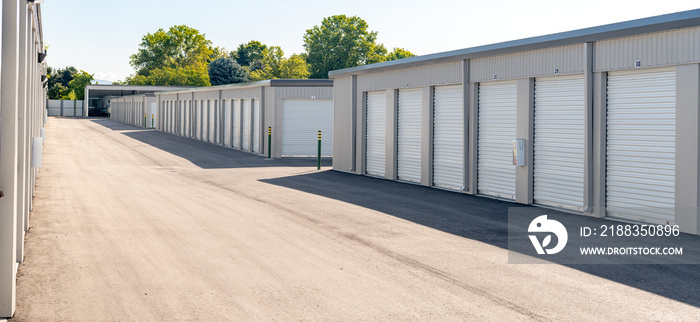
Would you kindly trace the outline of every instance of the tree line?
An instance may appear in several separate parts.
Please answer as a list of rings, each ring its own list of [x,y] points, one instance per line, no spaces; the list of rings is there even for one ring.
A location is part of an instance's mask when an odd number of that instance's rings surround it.
[[[74,66],[70,66],[63,69],[55,69],[51,67],[47,67],[48,87],[48,99],[73,100],[83,100],[85,87],[94,81],[94,74],[90,74],[82,70],[77,70]]]
[[[377,32],[369,30],[367,22],[356,16],[335,15],[323,19],[322,23],[307,30],[303,37],[305,52],[286,57],[284,52],[279,46],[267,45],[255,40],[240,44],[234,51],[228,51],[224,48],[213,46],[212,42],[196,29],[183,25],[176,25],[166,30],[160,29],[154,33],[147,33],[142,39],[137,52],[130,57],[130,64],[136,70],[134,74],[115,84],[143,85],[204,86],[230,84],[271,79],[289,79],[328,78],[328,71],[415,56],[404,48],[395,48],[390,52],[381,44],[377,43]]]

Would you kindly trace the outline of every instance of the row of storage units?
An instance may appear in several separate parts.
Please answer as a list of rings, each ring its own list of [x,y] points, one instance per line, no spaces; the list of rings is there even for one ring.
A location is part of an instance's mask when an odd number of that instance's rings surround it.
[[[332,155],[333,147],[333,95],[332,80],[269,80],[258,82],[154,93],[151,99],[146,95],[140,95],[111,99],[111,119],[143,127],[143,107],[150,106],[146,120],[154,116],[154,125],[157,130],[256,154],[269,154],[273,157],[303,157],[318,156],[318,131],[322,133],[321,155],[327,157]]]
[[[142,94],[140,95],[134,95],[112,98],[110,101],[108,110],[110,119],[144,128],[155,128],[157,125],[157,119],[156,115],[157,111],[156,104],[156,98],[154,94]]]
[[[518,52],[507,43],[489,46],[489,50],[471,49],[405,60],[405,64],[394,62],[357,67],[329,73],[335,83],[335,133],[350,133],[347,138],[337,138],[334,152],[334,169],[450,190],[554,208],[586,215],[657,224],[678,224],[682,231],[698,234],[700,228],[698,212],[698,129],[700,50],[683,39],[700,39],[700,26],[677,28],[678,24],[643,33],[617,26],[611,27],[622,37],[607,39],[607,27],[577,31],[596,41],[581,43],[562,34],[529,39],[530,49]],[[674,54],[654,54],[658,46],[672,47]],[[686,16],[664,15],[664,19],[685,21]],[[691,23],[699,25],[697,16]]]
[[[83,117],[83,100],[47,100],[47,112],[48,116],[78,117]]]

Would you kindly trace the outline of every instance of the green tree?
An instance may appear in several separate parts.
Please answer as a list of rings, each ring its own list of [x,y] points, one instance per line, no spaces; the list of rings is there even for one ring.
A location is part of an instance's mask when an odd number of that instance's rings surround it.
[[[131,85],[154,85],[177,86],[209,86],[211,85],[206,67],[198,67],[188,66],[190,67],[176,68],[167,67],[154,69],[150,71],[148,76],[140,75],[136,74],[126,78],[126,79],[123,83]]]
[[[161,29],[152,34],[148,33],[143,37],[137,53],[131,56],[130,63],[136,70],[136,75],[149,76],[152,71],[157,70],[171,74],[165,71],[173,71],[183,68],[178,73],[186,74],[197,68],[206,70],[206,66],[214,54],[214,50],[211,45],[210,41],[196,29],[183,25],[177,25],[170,28],[167,32]]]
[[[69,89],[78,100],[84,100],[84,95],[85,87],[90,84],[94,81],[94,74],[90,74],[82,70],[79,71],[73,78],[69,83]]]
[[[64,100],[78,100],[78,96],[74,90],[70,90],[67,94],[64,95],[59,99]]]
[[[210,63],[208,69],[208,73],[211,84],[214,85],[234,84],[248,81],[248,71],[237,63],[236,61],[229,57],[220,57]]]
[[[415,56],[414,54],[409,51],[402,48],[394,48],[394,50],[388,54],[386,56],[386,61],[389,61],[401,59]]]
[[[280,73],[279,78],[286,79],[307,79],[310,75],[309,66],[306,60],[303,56],[298,54],[294,54],[289,58],[283,61],[280,69]]]
[[[283,50],[277,46],[270,46],[263,51],[262,68],[252,71],[250,75],[251,80],[256,81],[270,79],[295,79],[308,78],[309,74],[308,65],[301,55],[293,55],[289,58],[285,60]]]
[[[60,83],[55,83],[53,86],[49,87],[48,94],[49,99],[61,99],[61,97],[67,94],[67,92],[68,88],[67,88]]]
[[[307,61],[309,65],[311,78],[328,78],[328,71],[352,67],[375,62],[382,61],[387,52],[386,48],[381,44],[376,44],[377,32],[368,30],[368,24],[362,19],[356,16],[335,15],[330,17],[324,18],[320,26],[316,26],[307,30],[304,36],[304,47],[308,56]]]
[[[253,40],[248,42],[249,43],[240,44],[236,50],[231,53],[231,57],[237,61],[241,66],[248,66],[251,71],[262,68],[262,64],[261,63],[264,57],[264,52],[268,46],[261,43],[261,42]]]

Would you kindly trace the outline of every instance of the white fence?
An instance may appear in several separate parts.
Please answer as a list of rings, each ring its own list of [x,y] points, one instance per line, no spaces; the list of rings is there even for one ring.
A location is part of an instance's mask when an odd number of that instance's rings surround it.
[[[74,117],[72,116],[83,117],[83,100],[48,100],[47,107],[48,111],[48,116],[55,116]]]

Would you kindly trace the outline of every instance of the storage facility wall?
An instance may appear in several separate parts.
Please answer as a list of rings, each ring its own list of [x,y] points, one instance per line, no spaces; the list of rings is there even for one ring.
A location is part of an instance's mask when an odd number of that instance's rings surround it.
[[[42,156],[41,152],[45,139],[51,139],[51,134],[46,135],[44,129],[47,112],[47,93],[43,86],[41,78],[46,75],[47,65],[37,61],[38,53],[44,53],[40,4],[26,1],[4,1],[2,7],[2,56],[0,72],[0,89],[2,93],[0,108],[0,187],[3,195],[0,199],[0,320],[12,317],[15,311],[15,290],[17,278],[17,268],[24,260],[24,247],[25,233],[30,229],[29,221]]]
[[[541,205],[598,217],[615,217],[641,222],[679,224],[681,231],[696,234],[700,231],[700,191],[698,118],[700,78],[700,26],[635,36],[498,55],[436,63],[351,72],[334,76],[334,170],[407,181],[418,184],[511,200],[519,203]],[[524,166],[513,166],[513,139],[525,139],[526,161]],[[412,98],[411,93],[432,93],[430,99]],[[457,137],[441,130],[446,127],[452,129]],[[411,168],[410,164],[419,165],[420,171]]]
[[[109,117],[113,120],[143,128],[154,128],[157,124],[158,117],[157,114],[155,97],[143,95],[136,96],[130,96],[110,99]]]
[[[333,133],[332,129],[333,119],[332,95],[334,89],[330,86],[276,86],[265,85],[239,88],[234,86],[229,88],[223,87],[207,90],[184,91],[179,93],[157,93],[158,109],[162,114],[159,118],[162,123],[157,129],[170,133],[256,154],[272,153],[272,157],[295,156],[316,156],[318,143],[318,130],[323,130],[322,152],[326,157],[332,154]],[[272,132],[272,137],[268,140],[268,132]],[[268,150],[270,141],[272,149]]]

